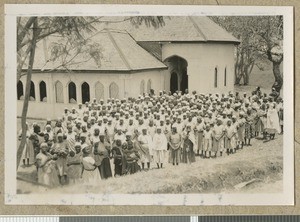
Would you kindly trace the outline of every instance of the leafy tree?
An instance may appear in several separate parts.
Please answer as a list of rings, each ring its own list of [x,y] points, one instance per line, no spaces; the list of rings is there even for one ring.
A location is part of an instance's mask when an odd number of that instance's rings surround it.
[[[26,122],[29,103],[30,92],[32,71],[34,64],[36,46],[38,42],[54,34],[65,40],[65,43],[54,43],[51,47],[51,56],[48,61],[60,61],[60,63],[55,69],[63,67],[67,70],[70,65],[74,64],[75,57],[80,54],[85,54],[87,59],[94,59],[99,66],[101,65],[101,47],[93,42],[87,42],[88,36],[97,31],[96,24],[103,23],[122,22],[128,20],[135,26],[138,26],[144,23],[147,26],[152,26],[156,28],[164,25],[163,16],[144,16],[142,17],[127,17],[123,18],[118,21],[108,20],[104,17],[17,17],[17,82],[24,75],[26,78],[25,93],[23,105],[21,122],[22,132],[21,142],[17,152],[17,167],[18,167],[26,142]],[[66,56],[72,52],[73,57]]]
[[[282,75],[280,72],[280,65],[283,60],[283,52],[282,48],[283,34],[283,16],[278,16],[223,16],[219,17],[211,17],[211,19],[231,33],[242,42],[240,44],[237,48],[237,55],[235,67],[235,84],[239,84],[243,78],[243,85],[249,85],[249,77],[255,64],[259,69],[263,69],[265,60],[272,62],[273,68],[273,72],[277,86],[277,90],[280,91],[283,81]]]

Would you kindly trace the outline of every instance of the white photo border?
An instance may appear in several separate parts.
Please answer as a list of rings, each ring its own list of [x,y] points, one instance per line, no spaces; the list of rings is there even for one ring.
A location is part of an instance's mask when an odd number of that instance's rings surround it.
[[[76,4],[5,4],[5,104],[5,204],[14,205],[133,205],[294,205],[294,47],[294,33],[293,6],[215,6],[185,5],[124,5]],[[284,111],[283,160],[283,193],[269,194],[227,194],[223,193],[213,194],[97,194],[78,194],[72,195],[60,194],[56,195],[40,194],[16,194],[16,156],[17,142],[15,138],[17,130],[16,118],[17,114],[16,91],[14,86],[16,85],[16,69],[17,65],[16,46],[16,18],[20,16],[34,16],[130,16],[160,15],[171,16],[244,16],[273,15],[283,15],[284,21],[284,39],[283,43],[284,53],[283,67],[284,77],[283,85]]]

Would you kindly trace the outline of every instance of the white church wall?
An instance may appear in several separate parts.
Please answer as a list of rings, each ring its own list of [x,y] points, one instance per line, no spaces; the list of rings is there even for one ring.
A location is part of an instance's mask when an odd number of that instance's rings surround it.
[[[150,71],[143,71],[145,72],[131,74],[126,77],[126,85],[125,94],[129,97],[137,97],[137,96],[142,94],[141,91],[141,83],[144,79],[145,86],[144,84],[144,92],[147,93],[147,86],[148,80],[151,80],[151,88],[155,91],[156,95],[160,90],[164,90],[165,89],[164,82],[164,75],[166,74],[166,70],[162,71],[156,70],[152,70]]]
[[[227,92],[233,90],[234,84],[234,50],[235,46],[233,44],[211,43],[171,43],[169,44],[164,44],[162,48],[162,56],[163,60],[169,57],[176,55],[181,57],[185,59],[188,63],[187,72],[189,76],[189,80],[188,83],[190,92],[195,90],[199,93],[217,93]],[[218,83],[216,88],[214,85],[214,72],[216,66],[218,70]],[[227,72],[227,77],[226,86],[224,86],[224,75],[225,67]]]
[[[83,73],[34,73],[32,76],[32,81],[35,87],[35,101],[29,101],[28,116],[30,118],[50,118],[54,119],[62,116],[63,111],[65,107],[69,109],[73,107],[77,107],[78,103],[82,103],[81,86],[84,82],[88,83],[90,88],[90,101],[95,97],[95,86],[98,81],[104,86],[104,100],[106,101],[109,97],[109,87],[112,82],[116,83],[119,89],[119,99],[131,97],[137,97],[140,93],[140,83],[143,79],[145,82],[145,91],[146,93],[148,80],[151,79],[151,87],[157,92],[165,88],[164,76],[167,72],[164,70],[153,70],[149,71],[143,71],[131,74],[117,73]],[[76,103],[69,103],[68,86],[71,81],[75,83],[76,87]],[[43,80],[46,84],[47,94],[47,102],[40,102],[39,82]],[[63,86],[63,103],[58,103],[56,100],[56,92],[55,85],[59,80]],[[23,105],[23,100],[17,100],[17,116],[21,116]],[[21,80],[23,84],[23,92],[25,93],[26,78],[22,76]]]

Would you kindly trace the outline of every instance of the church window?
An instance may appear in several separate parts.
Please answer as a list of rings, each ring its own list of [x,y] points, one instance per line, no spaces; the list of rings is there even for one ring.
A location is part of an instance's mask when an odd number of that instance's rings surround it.
[[[224,86],[227,86],[227,68],[225,68],[224,75]]]
[[[82,103],[89,102],[90,100],[90,88],[88,83],[86,82],[85,82],[81,85],[82,95]]]
[[[214,74],[214,87],[217,88],[218,86],[218,71],[216,66]]]
[[[109,97],[111,98],[118,99],[119,97],[119,89],[118,85],[114,82],[110,84],[109,89]]]
[[[145,92],[145,82],[143,79],[140,84],[140,93],[142,96]]]
[[[64,103],[63,88],[63,84],[59,81],[58,80],[55,84],[56,100],[57,103]]]
[[[152,82],[150,78],[147,83],[147,93],[151,93],[150,92],[152,86]]]
[[[98,82],[95,84],[95,96],[97,100],[98,101],[102,99],[104,99],[104,85],[102,83]]]
[[[68,85],[68,91],[69,103],[76,103],[77,101],[76,86],[74,82],[70,82]]]
[[[30,96],[29,101],[35,101],[35,86],[33,82],[31,80],[30,91]]]
[[[42,80],[39,84],[40,96],[40,101],[43,102],[47,102],[47,98],[46,83],[43,81]]]
[[[24,94],[23,85],[22,81],[19,80],[17,84],[17,98],[18,100],[22,100],[24,98]]]

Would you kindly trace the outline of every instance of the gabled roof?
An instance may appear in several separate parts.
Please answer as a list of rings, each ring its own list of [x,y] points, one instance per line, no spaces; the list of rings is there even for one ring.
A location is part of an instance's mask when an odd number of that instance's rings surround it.
[[[151,69],[163,69],[168,67],[141,47],[136,42],[126,31],[121,31],[105,29],[90,37],[83,48],[88,48],[90,47],[95,48],[95,52],[100,52],[99,59],[92,57],[85,52],[77,53],[76,49],[70,51],[65,61],[71,61],[64,67],[60,66],[63,62],[61,60],[55,61],[47,61],[51,57],[50,53],[52,45],[61,43],[65,45],[65,40],[59,37],[51,36],[44,42],[39,42],[37,46],[35,60],[33,69],[42,70],[64,70],[68,69],[71,70],[120,71],[129,71]],[[74,59],[74,55],[76,55]]]
[[[117,20],[115,17],[115,22],[111,23],[105,23],[101,24],[99,28],[103,28],[108,27],[116,29],[120,29],[125,30],[132,35],[134,39],[138,42],[224,42],[239,43],[239,40],[233,36],[206,16],[165,16],[164,19],[165,25],[159,28],[149,27],[144,24],[137,26],[133,26],[126,18],[124,22],[116,22]],[[120,17],[118,21],[123,21]]]

